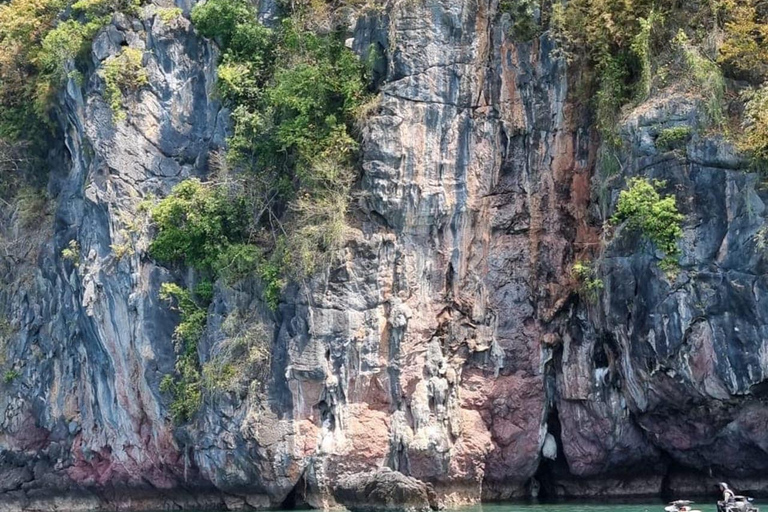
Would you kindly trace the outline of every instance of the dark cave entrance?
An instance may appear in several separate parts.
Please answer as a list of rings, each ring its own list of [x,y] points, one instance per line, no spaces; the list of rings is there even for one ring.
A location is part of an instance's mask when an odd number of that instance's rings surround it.
[[[562,429],[559,418],[557,408],[554,404],[550,410],[547,417],[547,432],[554,438],[557,448],[557,454],[554,460],[542,456],[540,460],[539,466],[534,476],[528,484],[528,493],[531,498],[543,502],[550,502],[558,500],[558,494],[556,490],[556,486],[558,478],[567,477],[569,472],[561,440],[561,435]]]
[[[305,499],[307,484],[304,475],[302,475],[280,505],[279,509],[286,510],[309,509]]]

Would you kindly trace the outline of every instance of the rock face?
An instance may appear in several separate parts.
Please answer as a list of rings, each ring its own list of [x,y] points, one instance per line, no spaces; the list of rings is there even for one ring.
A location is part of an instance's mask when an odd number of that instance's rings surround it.
[[[415,478],[406,476],[388,468],[383,468],[367,473],[350,474],[342,476],[334,487],[334,496],[337,502],[350,510],[373,511],[388,510],[427,511],[438,508],[434,491],[430,486]]]
[[[731,479],[737,489],[768,490],[768,408],[765,404],[768,363],[764,225],[766,192],[728,145],[713,135],[694,135],[683,149],[664,152],[653,141],[668,126],[699,126],[702,108],[694,98],[670,92],[639,107],[622,121],[619,173],[604,177],[597,158],[600,149],[588,116],[569,92],[568,67],[546,34],[530,43],[513,43],[507,36],[510,20],[493,0],[398,1],[358,16],[350,27],[353,48],[362,55],[373,45],[382,50],[381,105],[364,130],[360,202],[353,215],[355,230],[336,265],[307,282],[290,286],[275,314],[261,303],[256,282],[217,288],[199,358],[208,362],[224,340],[227,319],[256,324],[269,336],[273,358],[264,390],[210,394],[193,422],[174,428],[159,382],[175,364],[172,332],[178,319],[158,298],[159,284],[184,277],[180,270],[158,267],[148,256],[143,198],[165,195],[180,179],[207,174],[210,155],[224,146],[228,115],[213,98],[216,49],[197,36],[184,16],[164,23],[150,5],[139,19],[117,19],[98,36],[92,52],[94,71],[82,88],[72,79],[63,95],[59,118],[67,138],[50,151],[57,166],[48,188],[57,205],[51,219],[27,237],[26,265],[4,261],[2,338],[19,377],[2,384],[0,440],[0,510],[59,509],[262,508],[305,502],[317,508],[429,508],[528,496],[657,495],[664,491],[709,491],[710,478]],[[651,246],[620,229],[606,242],[599,235],[626,180],[634,175],[662,179],[686,216],[681,270],[674,279],[662,274]],[[131,100],[125,121],[113,121],[96,68],[124,45],[143,49],[151,84]],[[577,258],[594,255],[603,240],[604,291],[594,304],[580,298],[569,268]],[[61,256],[72,240],[78,249],[76,258]],[[273,2],[261,5],[267,19]]]

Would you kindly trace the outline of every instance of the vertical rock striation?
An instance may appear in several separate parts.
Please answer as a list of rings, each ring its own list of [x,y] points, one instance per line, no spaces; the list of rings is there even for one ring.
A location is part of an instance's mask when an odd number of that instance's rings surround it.
[[[546,34],[527,44],[509,40],[510,15],[501,13],[495,0],[401,0],[359,14],[350,28],[353,49],[363,56],[377,48],[380,104],[363,129],[362,170],[350,241],[333,266],[308,281],[291,285],[274,314],[262,303],[256,281],[217,287],[200,353],[201,362],[210,361],[227,339],[227,321],[258,326],[273,350],[266,386],[209,394],[193,422],[174,428],[159,382],[175,365],[172,333],[178,318],[157,298],[160,283],[185,277],[182,269],[163,269],[147,257],[147,224],[141,200],[166,194],[179,180],[207,174],[210,155],[225,144],[227,114],[213,98],[216,50],[197,36],[184,16],[164,22],[149,5],[139,19],[116,18],[96,39],[92,53],[94,70],[81,88],[71,79],[59,109],[65,143],[51,149],[56,166],[49,188],[57,203],[51,224],[38,227],[41,246],[35,263],[7,268],[0,301],[12,331],[6,345],[22,376],[3,385],[0,442],[2,509],[218,507],[260,508],[305,502],[319,508],[399,499],[413,510],[535,495],[653,495],[669,489],[698,489],[709,481],[699,473],[739,479],[747,487],[765,489],[768,412],[764,405],[766,360],[763,261],[764,190],[727,145],[715,137],[694,135],[683,152],[662,152],[653,143],[665,125],[698,125],[700,104],[672,93],[641,106],[623,121],[620,174],[608,178],[595,172],[597,139],[585,109],[570,94],[567,64]],[[605,292],[592,304],[578,298],[569,268],[578,257],[597,253],[601,228],[626,178],[637,175],[666,180],[686,215],[683,269],[673,280],[659,271],[651,248],[629,233],[616,232],[604,252]],[[125,46],[142,49],[151,84],[130,100],[125,122],[116,121],[102,97],[101,63]],[[259,12],[270,20],[275,6],[267,1]],[[61,254],[75,240],[76,258]]]

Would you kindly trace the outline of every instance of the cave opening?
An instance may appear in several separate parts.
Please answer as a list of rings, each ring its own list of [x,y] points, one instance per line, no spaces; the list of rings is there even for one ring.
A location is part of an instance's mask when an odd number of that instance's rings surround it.
[[[529,483],[529,496],[540,502],[555,502],[558,498],[558,493],[556,488],[558,479],[570,475],[562,445],[561,436],[562,429],[556,405],[552,405],[549,411],[546,423],[547,427],[547,431],[555,440],[557,449],[555,458],[553,459],[542,456],[540,460],[539,466],[534,476]]]
[[[307,509],[309,508],[306,502],[305,496],[306,490],[306,481],[304,476],[302,475],[290,491],[281,504],[279,508],[282,510],[288,510]]]

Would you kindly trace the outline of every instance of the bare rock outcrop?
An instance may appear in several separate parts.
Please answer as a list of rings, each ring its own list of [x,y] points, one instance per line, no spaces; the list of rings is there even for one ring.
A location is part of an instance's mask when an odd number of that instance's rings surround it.
[[[334,487],[334,497],[337,502],[352,511],[370,512],[391,511],[426,512],[439,509],[434,490],[428,485],[414,478],[388,468],[382,468],[374,472],[352,474],[342,477]]]
[[[664,151],[654,141],[663,126],[698,126],[702,106],[693,98],[670,93],[641,105],[622,120],[619,173],[604,177],[598,164],[599,141],[586,108],[573,97],[567,63],[546,32],[529,43],[513,42],[507,34],[511,21],[494,0],[389,1],[376,9],[350,13],[350,46],[363,57],[374,46],[383,54],[376,68],[381,103],[363,130],[360,177],[350,239],[332,267],[287,289],[276,313],[262,303],[258,282],[218,283],[198,356],[206,363],[227,340],[225,324],[234,322],[268,337],[272,355],[264,386],[207,394],[199,414],[182,428],[174,426],[159,381],[174,368],[173,330],[179,318],[157,298],[160,285],[185,272],[161,267],[149,258],[141,200],[166,194],[180,180],[209,173],[209,155],[225,146],[228,112],[214,99],[216,45],[197,36],[186,16],[163,22],[150,5],[135,19],[117,17],[95,40],[87,82],[69,81],[58,113],[66,138],[50,150],[57,164],[48,186],[57,208],[35,239],[36,257],[23,266],[4,262],[0,307],[5,316],[0,335],[20,374],[0,394],[0,510],[79,509],[256,509],[303,503],[319,508],[423,510],[526,496],[650,496],[669,490],[705,489],[712,477],[730,478],[739,489],[768,490],[767,327],[764,231],[766,192],[727,143],[711,133],[695,132],[683,150]],[[605,243],[603,292],[594,304],[580,298],[570,272],[573,262],[592,251],[628,177],[664,179],[686,217],[681,271],[672,279],[658,269],[658,255],[636,235],[619,230]],[[126,45],[143,50],[150,83],[130,103],[125,121],[116,121],[102,97],[101,63]],[[275,2],[261,2],[263,19],[273,19]],[[78,249],[77,261],[61,256],[72,241]]]

